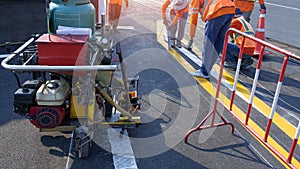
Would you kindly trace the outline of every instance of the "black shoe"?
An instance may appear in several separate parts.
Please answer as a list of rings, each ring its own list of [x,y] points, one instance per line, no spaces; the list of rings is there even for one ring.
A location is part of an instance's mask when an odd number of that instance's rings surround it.
[[[236,69],[237,65],[237,63],[233,61],[225,61],[224,63],[224,67],[229,68],[231,68]]]
[[[170,39],[170,45],[173,49],[175,46],[175,40],[174,39]]]
[[[241,68],[246,69],[248,69],[252,66],[253,62],[254,62],[252,58],[245,58],[247,59],[242,59]]]
[[[193,39],[190,39],[187,45],[187,49],[191,51],[192,49]]]
[[[182,46],[181,41],[177,40],[176,46],[179,48],[183,47]]]

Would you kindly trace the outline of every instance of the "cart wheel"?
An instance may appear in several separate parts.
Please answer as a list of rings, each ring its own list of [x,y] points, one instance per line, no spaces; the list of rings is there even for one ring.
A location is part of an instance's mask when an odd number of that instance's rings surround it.
[[[91,144],[91,140],[87,133],[88,132],[87,129],[82,126],[81,126],[77,128],[76,127],[75,134],[76,132],[75,143],[75,149],[76,149],[78,154],[78,158],[81,159],[88,157]]]
[[[83,137],[83,139],[81,138],[77,138],[78,140],[78,155],[79,159],[82,159],[88,157],[90,149],[91,144],[91,140],[90,142],[89,137]]]
[[[79,159],[82,159],[88,157],[89,153],[89,151],[91,144],[91,140],[90,142],[88,137],[84,138],[82,141],[81,139],[81,143],[83,143],[84,144],[78,147],[78,155]]]

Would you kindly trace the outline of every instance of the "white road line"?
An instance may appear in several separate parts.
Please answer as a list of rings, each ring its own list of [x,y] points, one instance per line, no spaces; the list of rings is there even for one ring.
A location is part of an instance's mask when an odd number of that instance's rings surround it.
[[[185,54],[186,54],[186,56],[190,58],[192,61],[200,66],[201,66],[202,61],[196,56],[188,51],[187,49],[183,48],[176,48],[180,51]],[[233,86],[231,84],[230,85],[226,79],[222,78],[222,79],[221,83],[226,87],[231,90],[233,89]],[[249,99],[244,96],[240,91],[236,91],[236,95],[240,97],[243,100],[248,103],[249,101]],[[210,73],[215,79],[218,79],[219,74],[218,73],[218,72],[213,69],[212,69]],[[253,108],[254,108],[258,111],[263,115],[266,117],[267,117],[265,113],[263,113],[263,111],[258,107],[254,105],[253,104]]]
[[[200,67],[202,65],[202,61],[196,56],[187,50],[188,49],[182,48],[177,48],[177,49],[189,58],[195,63],[199,65]]]
[[[135,29],[134,26],[117,26],[117,29],[130,30],[134,30]]]
[[[235,132],[241,136],[243,140],[245,140],[249,146],[250,148],[251,146],[251,150],[252,149],[266,162],[270,167],[275,168],[261,153],[249,142],[248,142],[242,134],[236,129],[235,128]]]
[[[300,9],[298,8],[286,6],[278,4],[266,2],[264,3],[270,5],[284,8],[289,9],[296,10],[300,11]]]
[[[190,58],[192,61],[200,66],[201,66],[202,61],[196,56],[188,51],[187,49],[183,48],[176,48],[180,51],[185,54],[186,54],[186,56]],[[221,83],[229,89],[232,90],[233,86],[226,81],[228,80],[226,80],[222,78],[222,79]],[[240,97],[243,100],[248,103],[250,101],[238,91],[236,91],[236,95]],[[210,73],[215,79],[218,79],[218,74],[219,76],[218,72],[216,72],[213,68]],[[254,105],[252,106],[255,108],[264,115],[265,115],[259,108]]]
[[[6,58],[11,54],[1,54],[0,56],[0,60],[2,58]]]
[[[68,169],[69,167],[69,163],[72,150],[73,142],[74,131],[73,130],[71,137],[71,139],[69,149],[67,161],[65,169]]]
[[[187,49],[183,48],[176,48],[183,53],[192,60],[192,61],[200,66],[201,66],[202,62],[198,57],[188,51]],[[247,142],[252,149],[264,160],[267,164],[273,168],[275,168],[270,164],[272,163],[268,162],[266,158],[264,158],[264,156],[260,153],[259,152],[255,147],[248,142]],[[217,79],[218,75],[218,73],[216,71],[212,70],[210,74],[215,78]],[[223,84],[229,88],[232,89],[232,86],[228,83],[227,83],[222,80],[222,84]],[[239,135],[243,137],[244,140],[246,140],[240,132],[236,129],[235,130]]]
[[[120,133],[121,129],[111,128],[109,128],[108,131],[109,141],[111,145],[111,151],[113,155],[113,160],[115,169],[138,169],[134,156],[134,155],[130,142],[127,131],[125,130],[122,136],[123,137],[120,137]]]

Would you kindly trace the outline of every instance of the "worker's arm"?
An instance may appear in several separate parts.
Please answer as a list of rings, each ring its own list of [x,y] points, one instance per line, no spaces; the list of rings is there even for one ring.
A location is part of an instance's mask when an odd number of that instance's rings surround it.
[[[170,0],[166,0],[163,4],[161,8],[162,19],[165,20],[166,18],[166,12],[167,8],[170,4]]]
[[[180,19],[181,19],[184,13],[189,11],[189,4],[187,3],[186,7],[183,9],[177,12],[174,18],[171,22],[171,26],[172,25],[176,24],[179,20]]]
[[[181,19],[184,12],[183,11],[182,9],[181,11],[180,11],[177,13],[176,14],[170,25],[171,26],[176,24],[179,20],[180,19]]]
[[[266,12],[266,7],[264,3],[264,0],[259,0],[260,8],[260,9],[264,9]]]
[[[129,1],[127,0],[123,0],[125,1],[126,9],[128,7],[129,3]]]

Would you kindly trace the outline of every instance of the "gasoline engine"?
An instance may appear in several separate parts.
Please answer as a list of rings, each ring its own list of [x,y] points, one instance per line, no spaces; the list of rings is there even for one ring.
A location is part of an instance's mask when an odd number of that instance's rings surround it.
[[[61,79],[59,80],[49,80],[44,84],[39,80],[29,80],[24,83],[21,88],[16,91],[14,97],[14,109],[15,113],[25,116],[29,119],[32,124],[39,128],[53,128],[60,125],[64,118],[66,113],[66,109],[68,109],[69,105],[69,101],[67,100],[70,90],[70,86],[65,80]]]

